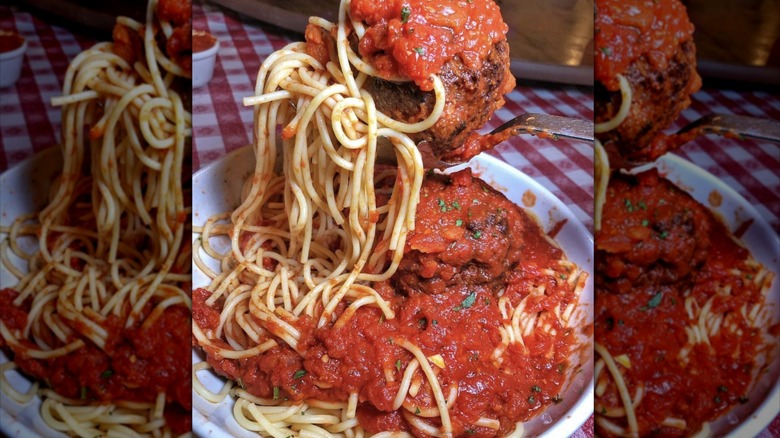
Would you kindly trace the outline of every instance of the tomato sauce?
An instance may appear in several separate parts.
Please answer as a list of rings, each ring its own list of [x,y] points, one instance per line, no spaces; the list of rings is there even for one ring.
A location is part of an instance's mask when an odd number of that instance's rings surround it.
[[[406,0],[381,1],[371,0],[353,0],[350,4],[350,17],[366,24],[366,31],[359,43],[359,53],[378,70],[380,75],[385,78],[401,76],[411,79],[426,92],[432,90],[432,82],[428,76],[438,73],[446,62],[459,55],[467,67],[477,70],[495,43],[505,39],[508,28],[502,19],[499,7],[491,0],[458,0],[454,1]]]
[[[609,91],[619,90],[619,83],[615,75],[625,72],[630,64],[640,57],[646,54],[652,65],[663,71],[679,44],[692,39],[694,27],[688,18],[685,8],[679,0],[645,0],[634,2],[628,2],[620,0],[598,0],[596,4],[595,25],[595,79],[604,84]]]
[[[280,340],[278,346],[256,357],[238,360],[223,359],[212,346],[204,346],[208,361],[218,373],[237,382],[250,393],[260,397],[299,401],[310,399],[346,401],[351,393],[359,394],[357,419],[370,434],[382,431],[408,431],[419,435],[392,406],[404,372],[414,357],[398,343],[399,338],[418,346],[427,357],[441,355],[442,368],[431,362],[446,397],[454,384],[458,389],[457,401],[449,410],[455,436],[504,436],[515,429],[516,422],[530,419],[551,404],[558,403],[570,366],[576,334],[554,321],[555,335],[537,331],[524,338],[526,349],[514,342],[507,347],[500,365],[492,357],[502,338],[499,328],[506,323],[498,307],[499,291],[516,307],[534,285],[543,285],[547,293],[527,298],[526,305],[530,312],[561,307],[578,299],[574,290],[559,278],[543,274],[542,270],[554,265],[563,253],[546,240],[539,225],[515,205],[519,219],[507,221],[502,202],[481,202],[501,196],[478,180],[464,191],[466,180],[472,181],[470,172],[460,172],[448,180],[425,184],[416,220],[415,236],[408,238],[406,251],[446,252],[438,260],[466,267],[484,255],[485,275],[492,274],[491,262],[500,267],[509,235],[520,240],[517,251],[522,252],[522,263],[496,274],[496,283],[474,274],[445,288],[403,288],[396,278],[372,285],[395,312],[395,319],[386,319],[376,307],[362,307],[340,328],[330,324],[317,328],[317,321],[306,315],[291,323],[302,333],[299,343],[300,355]],[[209,338],[213,338],[224,300],[209,308],[205,303],[212,293],[204,288],[193,292],[193,319]],[[437,408],[425,377],[418,394],[405,398],[409,410]],[[473,425],[483,416],[500,421],[500,431]],[[211,340],[219,348],[229,348],[223,340]],[[393,382],[385,380],[385,369],[395,377]],[[446,272],[442,262],[433,270]],[[470,219],[480,226],[467,228]],[[342,302],[336,315],[345,310]],[[439,427],[438,418],[429,420]],[[460,238],[452,232],[460,230]],[[444,185],[446,192],[437,191]]]
[[[205,32],[195,31],[192,35],[192,49],[193,53],[203,52],[213,47],[216,43],[216,38],[210,34]]]
[[[630,291],[614,294],[601,289],[597,280],[595,335],[597,341],[608,349],[613,357],[626,354],[630,361],[631,368],[621,368],[632,398],[638,385],[644,385],[644,395],[636,410],[639,436],[690,436],[701,429],[703,423],[717,418],[736,405],[746,402],[753,375],[759,371],[756,357],[765,344],[757,330],[751,329],[743,318],[736,319],[741,335],[727,329],[725,322],[719,332],[709,338],[710,345],[697,342],[684,361],[679,355],[689,340],[684,327],[691,324],[685,305],[686,297],[694,297],[700,309],[714,295],[712,312],[716,314],[738,314],[743,306],[750,308],[763,300],[760,286],[752,281],[754,270],[748,266],[749,252],[733,240],[724,225],[706,208],[701,208],[708,213],[701,225],[706,232],[707,257],[689,274],[674,281],[634,283]],[[658,189],[641,200],[631,198],[632,206],[642,202],[648,209],[637,208],[630,212],[623,208],[627,223],[632,223],[634,217],[654,217],[657,206],[666,207],[661,199],[670,199],[666,186],[658,184]],[[605,395],[596,399],[596,414],[604,407],[623,407],[611,380]],[[686,420],[685,430],[660,425],[664,420],[671,417]],[[597,422],[597,434],[607,437],[614,435],[599,426]],[[730,274],[732,269],[741,269],[745,274],[741,277]],[[731,288],[731,294],[717,295],[716,291]],[[645,245],[636,245],[636,252]],[[688,207],[678,206],[681,211]],[[668,239],[674,238],[670,232]]]
[[[165,392],[167,397],[165,414],[169,427],[178,434],[191,431],[191,375],[189,343],[191,336],[191,319],[188,309],[180,307],[168,307],[159,318],[146,329],[142,329],[139,324],[129,328],[123,328],[124,321],[111,315],[102,326],[110,333],[103,351],[84,337],[85,346],[66,355],[51,359],[33,359],[26,355],[25,350],[12,348],[6,345],[14,355],[13,359],[24,373],[44,382],[56,392],[66,397],[101,402],[124,400],[144,402],[155,402],[158,392]],[[11,331],[24,330],[31,302],[18,307],[11,304],[19,293],[11,289],[0,290],[0,318]],[[55,338],[46,341],[55,348],[61,346]],[[39,348],[29,340],[22,340],[23,344],[31,348]],[[151,310],[148,305],[144,315]]]
[[[17,33],[13,31],[9,31],[0,29],[0,53],[10,52],[19,48],[24,44],[24,38]]]

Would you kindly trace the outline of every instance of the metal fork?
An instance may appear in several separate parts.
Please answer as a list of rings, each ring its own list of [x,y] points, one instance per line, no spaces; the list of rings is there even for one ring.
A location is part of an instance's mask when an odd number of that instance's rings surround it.
[[[769,120],[745,116],[721,114],[710,114],[695,121],[681,129],[677,134],[682,134],[694,130],[698,130],[702,134],[712,133],[722,135],[728,137],[736,137],[740,139],[749,138],[780,143],[780,121]]]
[[[761,119],[753,117],[725,114],[710,114],[697,119],[676,132],[673,136],[676,142],[673,150],[693,141],[700,136],[708,134],[715,134],[730,138],[742,140],[748,138],[763,141],[768,141],[780,143],[780,121]],[[610,141],[604,147],[609,157],[611,169],[630,169],[646,165],[650,161],[637,161],[624,158],[620,152],[619,146]]]
[[[567,138],[594,143],[594,125],[592,121],[552,115],[527,113],[516,117],[490,132],[490,135],[505,133],[507,139],[513,135],[530,134],[545,138]],[[704,134],[716,134],[739,139],[749,138],[780,143],[780,121],[768,120],[745,116],[720,114],[710,114],[699,119],[680,129],[677,134],[692,134],[691,139]],[[423,160],[426,168],[447,168],[461,163],[444,162],[432,156],[429,145],[422,143],[418,146],[423,152]],[[383,144],[378,148],[377,155],[379,160],[387,163],[396,164],[396,158],[392,146]],[[607,145],[610,161],[614,164],[621,162],[629,168],[643,165],[648,163],[624,161],[620,159],[615,145]]]
[[[572,118],[545,114],[525,113],[516,117],[490,132],[489,135],[497,135],[502,134],[506,139],[513,136],[523,134],[529,134],[545,138],[567,138],[594,143],[594,125],[593,121]],[[462,163],[443,161],[433,156],[429,143],[422,142],[418,145],[423,157],[423,163],[426,168],[434,168],[441,169],[454,166]],[[379,144],[377,151],[377,158],[382,162],[395,164],[396,157],[391,144]]]

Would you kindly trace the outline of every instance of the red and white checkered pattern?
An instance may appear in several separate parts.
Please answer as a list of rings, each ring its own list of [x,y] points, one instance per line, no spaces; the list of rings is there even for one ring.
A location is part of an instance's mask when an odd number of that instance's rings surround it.
[[[94,44],[91,40],[74,34],[68,30],[44,22],[28,13],[2,6],[0,10],[0,28],[7,30],[14,30],[25,38],[28,46],[24,61],[20,78],[15,85],[0,89],[0,170],[4,170],[36,152],[58,145],[60,137],[61,110],[50,105],[50,99],[61,94],[62,85],[69,62],[80,52]]]

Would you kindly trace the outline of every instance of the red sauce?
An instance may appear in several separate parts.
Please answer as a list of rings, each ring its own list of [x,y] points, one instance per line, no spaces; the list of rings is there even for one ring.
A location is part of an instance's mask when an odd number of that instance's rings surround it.
[[[608,90],[615,91],[620,89],[616,75],[624,72],[631,63],[646,54],[651,63],[660,70],[664,69],[668,61],[680,43],[691,39],[694,27],[688,18],[685,8],[679,0],[647,0],[628,2],[620,0],[598,0],[596,4],[595,27],[595,79],[605,85]]]
[[[216,44],[216,38],[210,34],[205,32],[198,31],[194,31],[192,35],[192,49],[193,53],[196,53],[205,51],[212,47]]]
[[[13,359],[25,374],[44,382],[59,394],[67,397],[102,402],[125,400],[144,402],[155,402],[158,392],[165,391],[167,398],[165,415],[169,427],[178,434],[191,431],[191,375],[189,343],[191,336],[191,322],[189,310],[179,307],[168,307],[159,318],[145,330],[138,325],[123,329],[124,321],[111,315],[102,326],[109,332],[108,341],[103,351],[85,338],[85,346],[64,356],[43,360],[29,358],[23,350],[10,349],[14,355]],[[0,290],[0,318],[10,330],[23,330],[26,323],[30,302],[18,307],[11,303],[19,294],[11,289]],[[22,340],[23,344],[33,348],[39,348],[28,340]],[[55,348],[60,346],[55,338],[50,341]],[[151,310],[146,308],[145,315]]]
[[[688,338],[685,329],[689,317],[685,308],[685,297],[692,296],[701,307],[722,287],[731,286],[731,294],[715,298],[712,310],[716,314],[738,313],[745,303],[750,308],[761,300],[760,288],[752,281],[752,277],[738,278],[728,273],[735,268],[750,272],[746,264],[750,253],[734,241],[723,224],[707,208],[700,208],[707,213],[702,226],[706,230],[707,254],[705,260],[687,275],[676,281],[643,283],[635,282],[631,290],[623,293],[611,293],[600,288],[597,271],[595,334],[597,341],[608,349],[613,357],[624,354],[630,359],[631,369],[622,368],[632,398],[639,383],[644,384],[644,396],[636,411],[640,436],[690,436],[699,430],[704,422],[713,420],[744,401],[750,386],[752,373],[757,371],[756,357],[763,344],[759,335],[741,318],[737,326],[745,332],[742,336],[734,333],[724,327],[714,336],[710,336],[711,349],[706,344],[696,343],[686,364],[678,357]],[[627,223],[633,223],[635,218],[649,217],[651,223],[657,206],[666,207],[661,199],[671,199],[666,185],[658,184],[656,192],[648,193],[641,201],[647,208],[636,207],[641,200],[631,199],[634,209],[628,209],[621,199],[619,208],[604,209],[605,215],[621,211]],[[609,382],[606,395],[596,400],[596,406],[623,407],[613,383]],[[660,426],[661,422],[669,416],[686,420],[686,430]],[[596,434],[607,437],[614,436],[597,424]],[[637,245],[627,259],[634,256],[646,245]],[[674,239],[672,231],[664,239]]]
[[[17,49],[22,46],[24,42],[24,38],[14,31],[0,30],[0,53],[10,52]]]
[[[238,382],[251,393],[260,397],[279,397],[297,401],[313,398],[344,402],[352,391],[359,394],[358,420],[368,432],[411,430],[403,416],[391,408],[403,374],[413,356],[397,344],[397,339],[404,339],[419,347],[427,357],[440,354],[445,365],[443,369],[436,368],[445,397],[455,383],[459,390],[456,403],[449,411],[455,436],[504,436],[513,430],[516,422],[527,420],[558,401],[570,366],[574,333],[555,324],[555,336],[537,332],[524,339],[528,352],[513,342],[503,356],[504,362],[498,366],[491,357],[502,338],[498,328],[504,323],[498,305],[498,283],[514,306],[527,296],[531,284],[545,284],[546,294],[527,299],[527,309],[551,309],[576,300],[573,290],[558,280],[540,273],[563,255],[547,241],[537,223],[515,206],[519,219],[506,222],[501,219],[509,214],[501,202],[480,202],[493,191],[477,182],[466,188],[464,180],[472,181],[470,172],[460,172],[445,184],[434,184],[434,191],[427,190],[418,209],[416,229],[407,241],[406,252],[442,253],[436,258],[419,257],[420,263],[436,264],[418,274],[444,280],[458,274],[445,265],[461,266],[467,272],[472,262],[484,260],[485,265],[503,263],[499,254],[521,252],[522,264],[497,274],[498,282],[476,281],[476,275],[445,289],[429,290],[400,286],[396,277],[373,286],[395,312],[395,319],[385,319],[376,307],[361,307],[343,327],[327,325],[317,329],[315,320],[306,316],[292,322],[302,334],[299,345],[304,351],[302,357],[281,341],[278,346],[263,354],[243,360],[222,359],[211,347],[204,347],[208,361],[218,373]],[[205,305],[211,291],[199,288],[193,292],[193,319],[209,336],[219,324],[220,300],[213,308]],[[426,382],[412,402],[418,408],[436,408]],[[500,431],[473,426],[480,417],[499,419]],[[385,381],[385,368],[394,374],[395,382]],[[518,237],[518,244],[506,243],[509,235]],[[212,340],[218,347],[228,347],[224,341]],[[474,204],[458,194],[481,201]],[[492,267],[485,266],[485,274],[492,274]],[[469,228],[471,219],[480,228]],[[343,303],[337,313],[344,312]]]
[[[350,5],[350,17],[366,24],[366,32],[359,42],[359,52],[366,59],[385,77],[400,76],[410,78],[425,91],[433,89],[429,75],[438,73],[446,62],[458,55],[470,69],[479,69],[482,61],[495,43],[504,39],[508,28],[502,19],[499,7],[491,0],[397,0],[387,1],[365,0],[353,0]]]

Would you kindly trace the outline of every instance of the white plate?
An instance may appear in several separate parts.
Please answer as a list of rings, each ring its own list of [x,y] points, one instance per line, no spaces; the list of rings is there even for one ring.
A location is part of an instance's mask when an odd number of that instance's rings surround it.
[[[566,221],[555,238],[569,258],[588,273],[593,273],[593,238],[570,210],[550,192],[527,176],[495,158],[482,154],[471,161],[470,166],[478,175],[519,205],[524,206],[522,199],[535,198],[535,202],[528,209],[536,215],[544,229],[548,231],[562,220]],[[198,171],[193,178],[193,224],[201,225],[212,215],[232,210],[238,206],[242,185],[253,170],[255,160],[251,148],[243,148]],[[563,402],[550,408],[525,425],[526,433],[531,436],[562,437],[572,435],[593,413],[593,357],[592,348],[585,348],[578,363],[582,365],[582,371],[576,374],[563,396]],[[233,400],[229,399],[219,404],[212,404],[193,392],[193,430],[198,436],[219,437],[257,437],[238,425],[232,415]],[[581,297],[581,306],[586,324],[592,325],[593,281],[591,274]],[[223,380],[208,370],[198,374],[208,389],[216,391],[221,387]],[[207,286],[209,279],[193,265],[193,284],[195,288]],[[205,359],[197,352],[193,350],[193,360],[199,362]]]
[[[9,226],[17,216],[39,211],[47,202],[50,183],[61,169],[61,155],[57,147],[45,150],[9,169],[0,176],[0,225]],[[52,429],[44,423],[40,415],[41,399],[37,396],[24,405],[20,405],[0,391],[0,430],[9,437],[28,437],[32,436],[65,437],[65,435]],[[20,390],[27,390],[31,384],[29,379],[15,371],[7,374],[10,384]],[[0,288],[12,286],[16,283],[16,279],[4,266],[0,266]],[[0,364],[10,360],[4,352],[0,351]]]
[[[769,291],[767,299],[773,309],[774,323],[780,322],[780,281],[778,269],[780,265],[780,239],[756,209],[740,195],[716,177],[679,156],[666,154],[654,164],[661,174],[711,210],[719,217],[730,231],[734,232],[747,221],[753,221],[742,236],[741,240],[756,260],[775,273],[775,279]],[[780,412],[780,357],[775,357],[768,371],[748,395],[749,402],[737,407],[711,424],[713,435],[718,436],[728,435],[735,438],[757,436]]]

